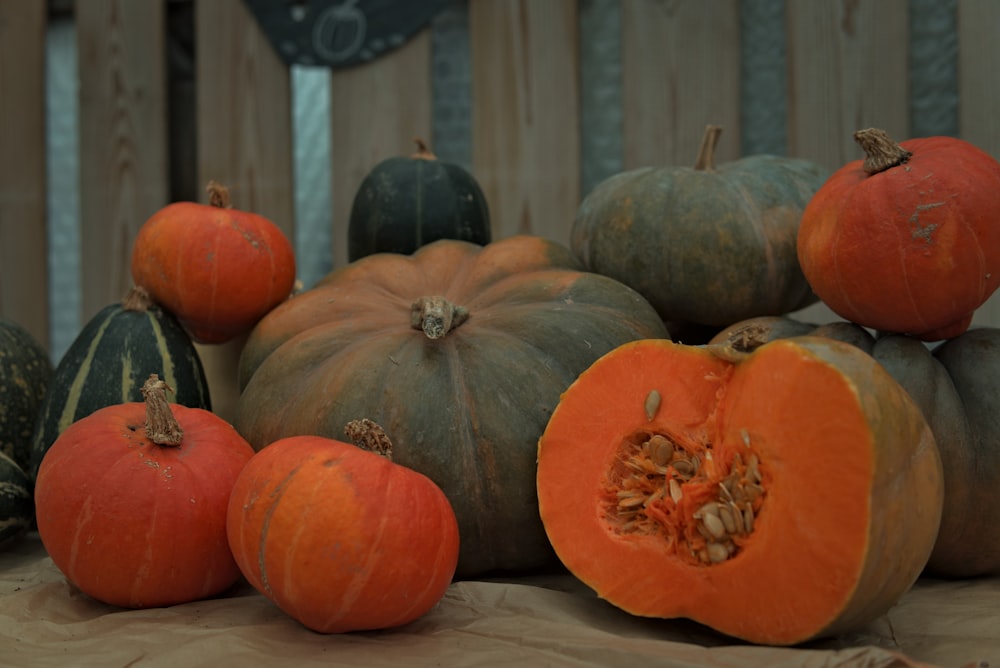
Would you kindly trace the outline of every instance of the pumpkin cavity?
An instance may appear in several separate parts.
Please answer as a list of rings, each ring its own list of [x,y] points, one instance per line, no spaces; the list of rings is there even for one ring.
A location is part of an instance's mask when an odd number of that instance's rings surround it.
[[[624,439],[603,483],[606,496],[604,503],[604,518],[609,530],[620,535],[658,535],[664,540],[666,549],[686,564],[709,565],[723,562],[737,555],[753,531],[764,502],[765,493],[759,455],[751,449],[749,434],[743,431],[746,452],[719,450],[708,444],[683,444],[669,435],[650,430],[640,430]]]

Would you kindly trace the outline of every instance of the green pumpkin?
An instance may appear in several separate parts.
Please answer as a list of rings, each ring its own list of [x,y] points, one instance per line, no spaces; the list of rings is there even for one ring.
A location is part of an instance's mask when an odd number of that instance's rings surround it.
[[[101,408],[122,403],[144,401],[141,388],[150,375],[156,373],[174,392],[170,399],[180,405],[210,410],[210,392],[202,363],[192,340],[173,315],[153,304],[145,290],[137,287],[132,289],[121,302],[106,306],[87,323],[67,350],[56,368],[45,397],[32,444],[30,474],[34,480],[42,458],[54,441],[69,425]]]
[[[571,249],[589,270],[615,278],[641,293],[677,334],[677,327],[723,327],[748,317],[785,314],[817,301],[799,266],[796,245],[799,220],[807,202],[828,176],[826,170],[808,161],[768,155],[751,156],[715,167],[714,150],[721,129],[709,125],[695,167],[644,167],[619,173],[598,184],[582,201],[571,229]]]
[[[417,140],[418,152],[408,157],[393,157],[380,162],[366,175],[353,200],[348,229],[348,257],[350,261],[378,252],[410,254],[422,246],[439,239],[456,239],[483,245],[491,241],[490,219],[486,200],[476,179],[461,166],[437,159],[421,140]]]
[[[0,451],[0,548],[29,528],[34,518],[34,502],[31,482],[26,472],[11,458]]]
[[[53,366],[47,349],[24,328],[10,320],[0,319],[0,452],[8,456],[19,466],[25,469],[29,466],[32,438],[37,417],[53,372]]]

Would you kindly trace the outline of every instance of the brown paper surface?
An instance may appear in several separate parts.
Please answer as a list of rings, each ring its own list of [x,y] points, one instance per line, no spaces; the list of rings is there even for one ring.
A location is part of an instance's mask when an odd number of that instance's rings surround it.
[[[225,668],[266,666],[399,668],[417,666],[461,668],[493,666],[600,667],[607,666],[745,668],[784,668],[883,667],[1000,668],[1000,577],[957,582],[921,580],[888,614],[856,633],[795,648],[776,648],[744,644],[688,621],[643,619],[629,615],[601,600],[569,574],[454,582],[442,601],[425,616],[401,629],[324,636],[303,628],[243,581],[223,597],[164,608],[129,611],[94,602],[70,585],[49,559],[36,534],[27,534],[0,552],[0,665],[11,668],[54,666],[172,666]]]

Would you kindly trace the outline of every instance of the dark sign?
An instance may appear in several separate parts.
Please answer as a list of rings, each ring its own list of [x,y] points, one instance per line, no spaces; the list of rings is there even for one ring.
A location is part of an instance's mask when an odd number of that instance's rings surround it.
[[[277,52],[288,64],[319,65],[341,68],[369,61],[385,52],[400,46],[427,25],[431,19],[448,5],[451,0],[244,0]]]

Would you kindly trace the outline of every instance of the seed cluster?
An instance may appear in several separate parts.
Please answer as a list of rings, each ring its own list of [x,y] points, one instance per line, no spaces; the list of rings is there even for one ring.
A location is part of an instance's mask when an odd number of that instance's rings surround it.
[[[607,515],[616,531],[623,534],[661,534],[683,559],[702,564],[720,563],[735,555],[752,532],[765,495],[758,456],[750,449],[749,438],[744,434],[745,453],[735,452],[725,468],[714,459],[712,447],[707,446],[697,454],[690,453],[663,433],[640,434],[622,445],[620,462],[607,487],[613,496],[608,502]]]

